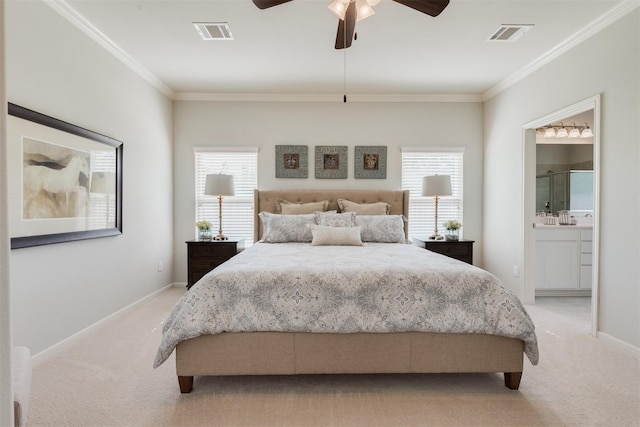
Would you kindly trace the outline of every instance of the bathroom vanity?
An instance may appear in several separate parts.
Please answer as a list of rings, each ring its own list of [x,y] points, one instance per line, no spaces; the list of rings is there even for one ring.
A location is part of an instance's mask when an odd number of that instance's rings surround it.
[[[553,225],[535,224],[535,274],[536,296],[590,296],[592,283],[592,267],[593,229],[592,224],[576,225]]]

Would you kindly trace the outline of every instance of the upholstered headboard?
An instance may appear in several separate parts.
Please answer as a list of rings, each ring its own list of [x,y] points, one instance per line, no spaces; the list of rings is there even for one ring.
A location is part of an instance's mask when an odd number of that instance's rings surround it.
[[[307,203],[328,200],[329,204],[328,210],[338,210],[336,199],[345,199],[359,204],[365,203],[385,202],[391,204],[390,215],[404,215],[408,220],[409,208],[409,190],[294,190],[266,190],[254,189],[254,241],[258,241],[261,237],[263,232],[261,221],[259,217],[259,213],[264,211],[274,213],[276,212],[276,199],[284,199],[293,203]],[[405,236],[408,236],[408,223],[405,221]]]

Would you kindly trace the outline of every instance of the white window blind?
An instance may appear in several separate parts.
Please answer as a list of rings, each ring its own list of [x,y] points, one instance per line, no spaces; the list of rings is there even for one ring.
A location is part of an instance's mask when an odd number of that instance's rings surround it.
[[[219,229],[219,205],[217,196],[204,196],[204,190],[207,174],[213,174],[222,173],[234,176],[235,196],[223,196],[222,207],[222,229],[225,235],[232,239],[245,239],[245,246],[251,246],[253,242],[253,223],[254,219],[253,192],[257,185],[258,153],[257,148],[250,147],[241,149],[207,148],[195,148],[195,186],[196,216],[194,224],[194,236],[197,236],[195,221],[206,220],[212,223],[214,237]]]
[[[90,152],[90,158],[91,182],[89,188],[89,213],[88,217],[89,225],[89,229],[97,229],[115,227],[116,215],[116,190],[115,186],[116,182],[115,170],[116,164],[115,150],[103,151],[97,151],[95,150]]]
[[[442,224],[449,220],[459,220],[462,224],[463,210],[463,161],[464,149],[450,149],[446,151],[435,150],[429,151],[417,148],[402,148],[402,188],[410,191],[409,222],[409,237],[424,239],[428,238],[433,232],[435,227],[435,197],[421,197],[423,177],[436,174],[441,175],[447,175],[451,176],[452,196],[439,197],[438,212],[438,231],[443,236],[445,229]],[[462,228],[460,236],[462,239]]]

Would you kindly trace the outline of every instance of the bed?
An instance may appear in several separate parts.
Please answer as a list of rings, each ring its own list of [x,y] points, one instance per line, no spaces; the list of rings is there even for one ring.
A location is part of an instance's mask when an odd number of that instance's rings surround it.
[[[324,374],[433,373],[503,373],[505,386],[517,391],[522,375],[524,354],[535,365],[538,360],[537,343],[533,324],[518,298],[505,288],[495,276],[481,269],[418,247],[407,241],[408,191],[394,190],[255,190],[255,244],[207,274],[186,293],[173,309],[163,327],[163,337],[153,366],[160,366],[175,349],[178,381],[181,393],[191,393],[195,376]],[[303,209],[316,208],[319,202],[323,213],[306,213]],[[301,239],[303,227],[314,233]],[[300,231],[292,237],[286,234],[293,229]],[[387,210],[378,215],[380,205]],[[284,238],[273,231],[285,232]],[[353,242],[361,237],[364,243]]]

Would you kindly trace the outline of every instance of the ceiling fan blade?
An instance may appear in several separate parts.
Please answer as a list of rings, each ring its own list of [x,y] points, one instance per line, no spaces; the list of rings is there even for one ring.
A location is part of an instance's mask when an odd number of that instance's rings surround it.
[[[449,0],[392,0],[401,4],[412,8],[416,10],[429,15],[433,17],[437,16],[446,8],[449,3]]]
[[[253,3],[260,9],[265,9],[282,4],[293,0],[253,0]]]
[[[339,20],[336,40],[335,49],[341,49],[350,47],[352,43],[355,31],[355,26],[357,14],[356,3],[353,1],[349,3],[346,11],[344,20]]]

